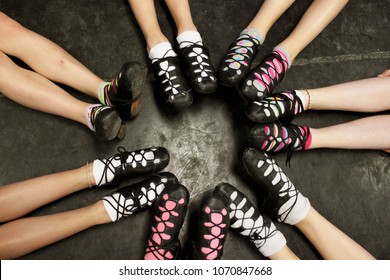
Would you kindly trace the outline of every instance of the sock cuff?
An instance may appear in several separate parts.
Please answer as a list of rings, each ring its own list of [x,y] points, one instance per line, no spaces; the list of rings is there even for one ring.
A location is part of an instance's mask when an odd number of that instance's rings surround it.
[[[109,105],[106,103],[105,88],[106,86],[110,84],[110,82],[102,82],[99,84],[98,91],[98,98],[100,102],[104,105]]]
[[[251,37],[255,39],[259,42],[259,45],[262,45],[264,41],[264,38],[261,32],[254,28],[245,28],[240,34],[240,36],[245,34],[250,36]]]
[[[178,55],[174,52],[174,51],[171,44],[168,42],[161,42],[154,46],[149,50],[149,57],[152,61],[156,59],[160,59],[164,57],[174,57]]]
[[[176,39],[178,43],[180,48],[186,47],[187,46],[191,44],[196,44],[203,45],[203,40],[199,32],[197,31],[184,31],[178,35]]]
[[[304,146],[304,150],[310,149],[308,148],[311,146],[312,140],[312,134],[309,127],[307,127],[308,134],[309,134],[305,144]]]
[[[122,216],[115,208],[115,206],[118,207],[118,202],[120,202],[120,198],[121,194],[117,193],[114,193],[114,194],[102,198],[103,204],[112,222],[118,221]]]
[[[95,180],[97,186],[99,186],[104,184],[107,182],[103,182],[102,174],[104,166],[104,164],[99,160],[94,160],[92,164],[92,173]]]
[[[294,225],[302,221],[307,215],[310,209],[311,205],[309,199],[300,193],[297,194],[297,199],[296,203],[294,207],[290,213],[286,218],[285,223],[287,223],[291,225]]]
[[[84,115],[87,122],[88,127],[91,131],[95,131],[95,129],[93,125],[91,120],[92,116],[92,109],[95,107],[102,106],[99,104],[94,104],[90,105],[85,108]]]
[[[279,46],[277,46],[272,50],[277,52],[287,61],[288,69],[291,67],[292,62],[291,57],[289,52],[286,48]]]
[[[267,238],[265,242],[259,249],[260,253],[266,257],[268,257],[276,253],[282,249],[287,243],[286,239],[282,233],[277,229],[276,228],[274,224],[272,223],[270,230],[274,230],[274,232],[271,236]]]
[[[303,105],[304,107],[306,103],[306,99],[305,94],[301,91],[303,90],[294,90],[296,95],[297,95]]]

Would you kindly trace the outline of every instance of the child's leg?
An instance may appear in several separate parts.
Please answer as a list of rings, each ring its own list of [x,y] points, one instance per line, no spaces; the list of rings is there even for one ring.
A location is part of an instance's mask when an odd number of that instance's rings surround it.
[[[292,33],[284,41],[274,48],[273,52],[264,58],[263,62],[252,71],[244,81],[241,91],[242,96],[249,101],[253,101],[260,100],[272,93],[275,88],[282,80],[286,72],[289,68],[297,55],[333,20],[349,0],[343,0],[339,1],[335,0],[330,1],[324,0],[315,0],[304,15]]]
[[[309,200],[298,191],[290,180],[277,164],[274,159],[268,157],[268,155],[252,149],[247,149],[244,153],[243,159],[244,165],[248,173],[253,179],[266,193],[262,210],[273,219],[281,222],[297,226],[305,235],[325,259],[374,259],[369,253],[354,241],[319,214],[311,206]]]
[[[58,45],[36,33],[25,28],[15,21],[4,14],[0,12],[0,35],[2,39],[0,43],[0,50],[8,54],[19,58],[28,64],[35,71],[51,80],[70,86],[93,97],[98,98],[98,90],[99,84],[103,81],[84,66]]]
[[[364,79],[317,89],[309,89],[308,91],[310,95],[310,108],[306,108],[304,109],[321,110],[336,110],[360,112],[378,112],[390,109],[390,96],[389,92],[390,84],[390,78],[380,78],[376,77],[374,78]],[[303,91],[306,95],[306,101],[307,99],[307,92]]]
[[[311,207],[305,219],[295,225],[305,235],[319,252],[324,259],[342,259],[346,260],[357,259],[375,259],[372,255],[343,232],[327,220],[314,209]]]
[[[201,36],[193,22],[188,0],[165,0],[166,3],[174,19],[177,29],[177,40],[179,47],[179,53],[185,69],[186,75],[192,89],[197,92],[202,93],[209,93],[214,92],[217,88],[217,82],[214,68],[209,57],[208,49],[203,45],[203,41]]]
[[[166,3],[174,19],[177,29],[177,34],[180,34],[186,31],[197,31],[197,29],[193,22],[188,0],[165,0]]]
[[[306,149],[323,148],[357,149],[373,149],[386,150],[390,149],[390,128],[389,124],[390,120],[390,115],[380,115],[360,119],[353,121],[328,127],[316,129],[311,129],[312,140],[310,146]]]
[[[251,103],[247,109],[247,116],[253,121],[259,123],[269,123],[279,121],[286,123],[290,122],[298,114],[308,109],[317,110],[333,110],[363,112],[377,112],[390,109],[390,94],[387,92],[390,87],[390,78],[380,78],[376,77],[367,79],[354,81],[326,87],[314,89],[302,90],[290,90],[279,93],[275,93],[262,100]]]
[[[262,36],[263,40],[265,40],[267,34],[270,29],[276,21],[296,0],[285,0],[279,1],[265,0],[258,12],[251,22],[249,24],[246,29],[255,29],[259,31]]]
[[[220,183],[212,193],[224,196],[229,200],[229,206],[230,228],[241,234],[245,238],[254,244],[261,254],[272,259],[297,259],[294,253],[290,251],[286,245],[286,240],[283,234],[277,229],[272,221],[266,216],[261,214],[257,208],[251,203],[247,197],[233,186],[227,183]]]
[[[146,41],[147,47],[148,52],[155,46],[160,43],[165,42],[169,42],[168,40],[162,32],[158,23],[157,17],[154,4],[154,0],[145,0],[141,3],[137,0],[128,0],[129,3],[143,34]]]
[[[141,2],[136,0],[128,0],[133,12],[145,38],[149,57],[151,59],[153,72],[156,83],[156,87],[159,92],[158,96],[170,109],[177,110],[188,107],[192,104],[193,98],[189,87],[180,66],[180,62],[176,54],[168,40],[162,32],[158,23],[157,17],[153,0],[146,0]]]
[[[0,259],[10,259],[19,257],[43,247],[68,237],[95,225],[112,222],[104,207],[102,201],[99,201],[90,206],[75,210],[46,216],[35,217],[19,219],[0,226]]]
[[[153,175],[140,182],[119,189],[104,197],[93,205],[80,209],[47,216],[27,218],[12,221],[0,227],[0,259],[15,258],[43,247],[65,238],[88,228],[92,226],[105,223],[114,222],[129,215],[134,215],[151,206],[166,186],[177,182],[177,178],[172,173],[161,173],[158,175]],[[86,187],[84,183],[94,179],[80,179],[80,181],[74,183],[73,187],[69,187],[72,191]],[[34,187],[33,196],[38,192],[38,187]],[[20,203],[19,199],[14,205]],[[46,187],[45,191],[49,191]]]
[[[0,222],[3,222],[18,218],[44,205],[74,192],[93,186],[116,186],[125,180],[135,176],[150,174],[159,172],[167,166],[169,162],[169,153],[165,148],[159,147],[146,148],[139,150],[127,151],[121,146],[116,154],[104,159],[96,159],[91,163],[76,169],[52,174],[7,185],[0,188]]]
[[[95,181],[92,175],[92,164],[76,169],[48,175],[35,178],[7,185],[0,188],[0,222],[9,221],[20,217],[42,206],[58,199],[72,193],[86,188],[95,185]]]
[[[97,137],[102,140],[111,140],[118,136],[119,138],[124,136],[126,130],[122,130],[122,122],[117,112],[113,109],[107,106],[103,106],[98,104],[92,105],[78,100],[67,93],[55,84],[39,74],[35,72],[24,69],[18,66],[2,52],[0,50],[0,92],[14,101],[27,107],[48,113],[64,117],[81,123],[89,127],[90,130],[94,131]]]
[[[258,51],[259,47],[263,42],[269,30],[277,19],[281,16],[294,1],[295,0],[289,0],[275,1],[265,0],[256,16],[240,34],[240,36],[229,47],[226,54],[222,60],[219,70],[219,77],[220,83],[229,86],[238,86],[247,75],[251,67],[251,65]]]
[[[301,19],[296,27],[290,35],[282,42],[278,46],[278,47],[287,51],[292,62],[299,53],[321,32],[340,12],[344,7],[347,4],[348,0],[315,0],[309,8]]]
[[[60,116],[88,125],[87,121],[84,115],[85,110],[90,104],[78,100],[53,83],[37,73],[22,68],[18,66],[6,55],[0,51],[0,91],[7,97],[20,104],[33,109]]]

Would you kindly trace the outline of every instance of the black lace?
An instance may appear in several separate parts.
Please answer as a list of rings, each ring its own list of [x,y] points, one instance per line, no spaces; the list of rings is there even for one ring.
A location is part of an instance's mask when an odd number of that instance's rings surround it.
[[[256,72],[261,78],[262,74],[266,74],[271,82],[267,83],[262,79],[263,83],[267,86],[263,94],[266,95],[270,94],[278,83],[282,80],[287,70],[285,67],[283,62],[289,63],[278,53],[279,52],[274,51],[264,59],[262,63],[255,69],[251,76],[253,76]],[[271,61],[275,58],[278,59],[281,64],[282,64],[283,70],[279,73],[276,69],[273,62],[272,63],[271,62],[272,66],[265,62]],[[275,79],[272,78],[270,74],[270,69],[273,69],[274,73],[277,75]],[[265,71],[263,70],[265,67]]]
[[[159,255],[160,256],[163,256],[165,260],[168,260],[165,255],[168,253],[171,253],[173,257],[174,260],[179,259],[179,257],[181,254],[181,244],[179,240],[177,239],[171,244],[164,246],[159,246],[157,245],[153,242],[154,241],[149,239],[149,241],[154,245],[150,246],[151,245],[147,246],[147,253],[152,253],[157,259]],[[164,255],[160,255],[162,254],[159,252],[157,254],[153,253],[159,250],[164,250]]]
[[[298,138],[300,142],[298,146],[295,148],[290,144],[287,149],[286,162],[286,166],[291,167],[291,161],[294,151],[300,150],[303,149],[304,146],[310,134],[310,129],[311,128],[307,127],[307,133],[305,129],[302,130],[304,131],[302,135],[301,134],[299,128],[300,127],[293,128],[295,127],[290,128],[294,131],[296,137],[293,138],[293,144],[296,140],[296,138]]]
[[[274,101],[276,106],[280,112],[284,109],[285,109],[285,111],[284,116],[280,116],[279,119],[281,119],[285,121],[291,121],[295,115],[295,110],[297,106],[298,108],[298,113],[302,112],[304,111],[304,107],[302,101],[297,96],[295,92],[295,90],[288,91],[293,95],[293,99],[290,99],[289,97],[282,93],[278,93],[274,94],[273,95],[266,98],[266,101],[270,100]],[[282,99],[284,104],[285,108],[284,108],[279,104],[282,102],[277,100],[278,97]]]
[[[116,212],[116,216],[115,221],[117,221],[122,217],[137,213],[140,209],[140,207],[139,200],[136,200],[135,196],[128,197],[124,200],[126,201],[130,199],[134,200],[132,205],[128,205],[125,207],[121,205],[119,200],[121,196],[120,196],[118,200],[114,198],[113,194],[108,197],[111,197],[115,202],[115,204],[114,204],[106,198],[102,199],[107,202]]]
[[[249,52],[245,53],[237,53],[236,50],[239,49],[245,48],[246,49],[249,51],[251,47],[259,46],[260,44],[260,42],[255,38],[247,34],[242,34],[244,35],[240,35],[234,43],[230,45],[228,49],[229,50],[229,54],[228,52],[227,57],[232,57],[237,54],[243,55],[243,56],[248,58],[249,60],[250,56],[246,53],[250,53]],[[248,40],[252,42],[254,46],[250,47],[239,45],[237,43],[243,40]],[[236,48],[233,50],[231,49]],[[223,59],[226,60],[227,58]]]
[[[96,185],[99,186],[104,180],[108,185],[108,171],[111,171],[114,175],[115,178],[115,168],[112,164],[112,161],[116,160],[120,160],[121,164],[121,168],[124,170],[126,166],[126,160],[129,154],[129,152],[122,146],[121,146],[117,148],[118,153],[113,156],[108,158],[104,160],[98,160],[104,164],[104,168],[102,174],[102,175],[99,181]]]

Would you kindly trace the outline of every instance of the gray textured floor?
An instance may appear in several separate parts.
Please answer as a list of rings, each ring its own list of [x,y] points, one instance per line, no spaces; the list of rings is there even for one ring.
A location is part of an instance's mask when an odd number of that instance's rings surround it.
[[[130,150],[148,146],[165,146],[171,153],[171,162],[166,170],[173,172],[190,191],[192,199],[190,215],[194,212],[204,193],[223,181],[235,185],[254,200],[254,194],[241,174],[241,153],[246,146],[246,135],[252,124],[243,115],[243,105],[236,93],[222,90],[212,95],[198,97],[192,107],[177,116],[166,115],[156,103],[149,80],[144,95],[141,113],[137,119],[128,123],[126,138],[121,141],[99,142],[90,131],[78,123],[25,108],[0,95],[0,155],[1,185],[78,167],[96,158],[111,155],[120,144]],[[275,158],[302,193],[309,197],[313,206],[332,222],[380,259],[390,259],[390,207],[388,201],[390,197],[390,157],[378,151],[354,151],[322,149],[294,154],[291,168],[284,167],[285,154],[278,154]],[[84,0],[76,1],[54,0],[15,1],[1,0],[0,5],[1,10],[27,27],[58,43],[99,76],[109,79],[114,77],[122,64],[127,61],[138,60],[147,63],[144,41],[129,7],[126,1]],[[278,89],[319,87],[374,76],[390,66],[390,48],[389,29],[390,1],[370,1],[356,0],[350,2],[342,12],[298,57]],[[150,214],[146,212],[111,225],[98,226],[25,256],[24,259],[142,259]],[[204,38],[216,67],[228,46],[254,15],[263,1],[237,0],[191,1],[194,20]],[[257,63],[279,42],[289,34],[311,2],[306,0],[297,1],[269,31],[266,43],[257,56]],[[30,215],[44,215],[73,209],[88,205],[111,190],[105,189],[80,191],[39,209]],[[309,112],[297,117],[296,123],[319,127],[340,123],[366,116],[365,114],[337,112]],[[317,252],[297,230],[285,225],[278,224],[293,251],[300,257],[306,259],[320,258]],[[247,242],[231,233],[225,245],[224,259],[256,259],[263,258]],[[159,19],[164,33],[173,41],[175,32],[171,19],[160,1],[156,1]],[[188,219],[180,235],[184,242],[193,221]],[[93,101],[72,89],[66,88],[70,93],[83,100]]]

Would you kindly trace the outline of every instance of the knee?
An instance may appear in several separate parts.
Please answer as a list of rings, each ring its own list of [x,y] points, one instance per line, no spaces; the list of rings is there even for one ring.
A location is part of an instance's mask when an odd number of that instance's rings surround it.
[[[5,14],[1,12],[0,13],[0,33],[4,40],[6,40],[8,35],[9,36],[17,36],[18,34],[22,34],[28,31],[28,30],[16,21],[12,19]]]

